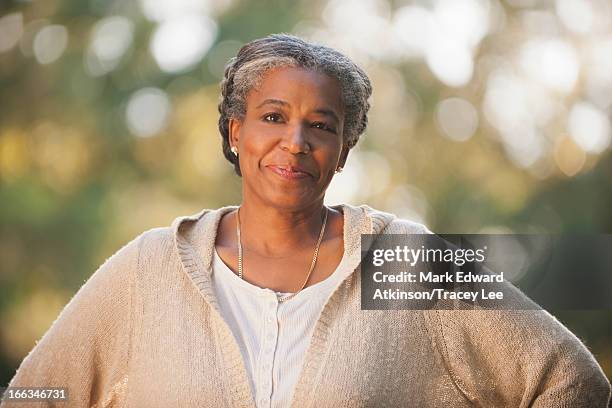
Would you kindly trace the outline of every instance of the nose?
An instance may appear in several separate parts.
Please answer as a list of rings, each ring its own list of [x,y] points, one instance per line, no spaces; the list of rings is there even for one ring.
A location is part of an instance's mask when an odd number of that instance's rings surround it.
[[[282,149],[287,151],[293,154],[297,154],[302,153],[306,154],[311,151],[311,147],[307,139],[307,135],[303,125],[301,124],[297,124],[294,126],[290,127],[286,133],[283,137],[281,144]]]

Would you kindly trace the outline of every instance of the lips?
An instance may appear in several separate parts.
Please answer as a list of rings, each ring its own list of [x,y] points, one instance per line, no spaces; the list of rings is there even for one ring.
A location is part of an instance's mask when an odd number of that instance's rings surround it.
[[[299,179],[303,178],[312,177],[312,175],[304,169],[300,167],[291,165],[282,165],[272,165],[266,166],[271,170],[278,175],[286,179]]]

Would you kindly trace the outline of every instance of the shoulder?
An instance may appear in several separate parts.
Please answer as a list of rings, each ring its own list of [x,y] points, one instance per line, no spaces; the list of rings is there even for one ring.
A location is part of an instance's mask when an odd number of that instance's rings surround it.
[[[163,227],[156,227],[145,231],[140,235],[141,243],[140,247],[141,254],[154,253],[165,247],[173,246],[174,240],[174,234],[172,226],[165,226]]]
[[[145,231],[138,237],[141,241],[140,250],[142,256],[148,256],[167,252],[167,249],[176,247],[177,237],[182,236],[188,237],[190,229],[200,221],[205,219],[207,214],[214,212],[215,210],[204,209],[194,214],[178,216],[168,226],[155,227]]]
[[[390,222],[386,229],[385,228],[384,233],[391,234],[434,234],[425,225],[411,220],[399,218],[395,218],[394,220]]]
[[[352,211],[359,210],[366,214],[371,220],[373,225],[377,225],[372,229],[375,231],[379,231],[383,234],[433,234],[424,224],[414,221],[401,218],[392,213],[373,208],[368,205],[363,204],[357,207],[346,204],[342,205]]]

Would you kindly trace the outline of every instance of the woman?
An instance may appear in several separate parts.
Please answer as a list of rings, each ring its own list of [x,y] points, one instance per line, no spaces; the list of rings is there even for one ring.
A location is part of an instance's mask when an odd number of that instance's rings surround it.
[[[243,203],[176,219],[171,227],[149,230],[115,253],[84,285],[21,365],[10,386],[68,387],[70,407],[311,407],[414,406],[605,407],[611,390],[599,366],[580,341],[545,311],[453,311],[431,310],[361,311],[360,303],[361,234],[427,234],[425,227],[366,206],[323,206],[325,192],[335,173],[341,171],[351,150],[366,127],[371,86],[365,73],[339,52],[286,35],[274,35],[246,44],[227,66],[222,84],[219,125],[225,155],[242,177]]]

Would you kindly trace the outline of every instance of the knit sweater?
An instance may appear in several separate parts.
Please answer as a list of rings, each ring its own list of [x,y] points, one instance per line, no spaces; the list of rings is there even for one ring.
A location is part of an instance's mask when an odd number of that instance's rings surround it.
[[[318,318],[295,390],[291,407],[588,407],[607,407],[611,387],[598,364],[582,343],[550,314],[541,310],[506,311],[496,310],[392,310],[368,311],[360,309],[360,290],[361,234],[427,232],[422,226],[364,206],[341,205],[344,216],[345,278],[330,295]],[[107,260],[80,289],[22,363],[9,386],[68,387],[69,402],[50,406],[89,407],[255,407],[238,344],[221,316],[211,281],[211,264],[217,228],[222,215],[236,208],[231,206],[176,219],[170,227],[152,229],[140,235]],[[4,402],[0,406],[42,406],[38,404]]]

